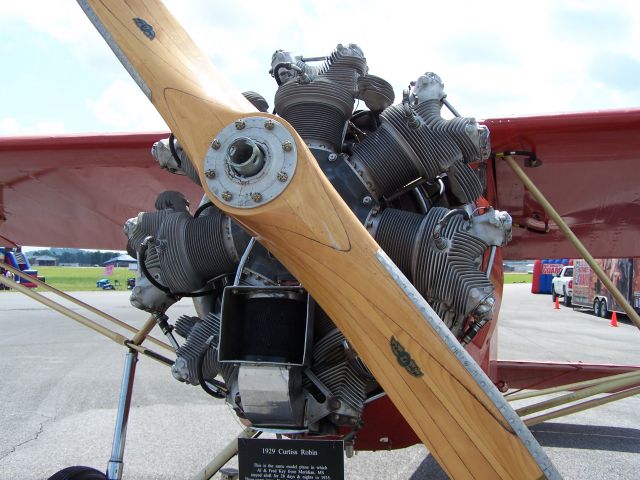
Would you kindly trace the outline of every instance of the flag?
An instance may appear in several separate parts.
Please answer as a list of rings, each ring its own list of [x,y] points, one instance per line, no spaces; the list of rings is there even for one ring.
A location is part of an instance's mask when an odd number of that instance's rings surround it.
[[[113,273],[114,265],[112,264],[105,266],[104,271],[104,275],[107,276],[111,276]]]

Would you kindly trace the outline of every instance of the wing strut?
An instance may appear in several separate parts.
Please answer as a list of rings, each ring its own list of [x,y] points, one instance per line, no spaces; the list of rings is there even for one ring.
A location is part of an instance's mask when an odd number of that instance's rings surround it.
[[[586,261],[596,274],[600,280],[614,297],[618,303],[638,329],[640,329],[640,317],[622,294],[597,263],[593,257],[564,221],[558,213],[522,169],[516,162],[512,156],[504,153],[496,153],[496,158],[502,158],[509,166],[519,178],[552,220],[553,220],[582,257]]]

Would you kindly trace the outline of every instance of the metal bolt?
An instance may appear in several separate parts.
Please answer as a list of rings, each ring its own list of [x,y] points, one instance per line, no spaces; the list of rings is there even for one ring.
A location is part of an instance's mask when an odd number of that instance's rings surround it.
[[[332,162],[336,161],[338,157],[337,154],[333,153],[329,155],[328,158],[329,161]]]
[[[222,199],[225,201],[230,201],[233,197],[232,193],[228,191],[224,191],[221,195]]]
[[[282,144],[282,146],[283,150],[287,152],[291,151],[293,147],[291,143],[292,142],[287,141]]]
[[[239,130],[240,130],[244,129],[246,125],[244,121],[242,120],[236,120],[235,123],[235,128]]]
[[[212,170],[210,169],[205,171],[205,176],[210,179],[213,178],[215,178],[215,170]]]
[[[271,130],[274,128],[275,124],[272,120],[268,119],[270,120],[266,120],[264,125],[267,130]]]
[[[373,200],[370,196],[365,196],[362,201],[365,206],[367,206],[371,204]]]
[[[366,227],[367,228],[371,228],[373,225],[373,221],[369,220],[368,222],[367,220]]]
[[[276,176],[279,181],[282,182],[286,182],[288,179],[288,175],[286,172],[280,171],[282,172],[278,172]]]
[[[219,140],[218,139],[214,139],[211,145],[211,147],[215,150],[219,149],[221,146],[221,144]]]
[[[255,192],[256,193],[251,193],[251,197],[254,201],[254,202],[258,203],[262,201],[263,197],[261,193]]]

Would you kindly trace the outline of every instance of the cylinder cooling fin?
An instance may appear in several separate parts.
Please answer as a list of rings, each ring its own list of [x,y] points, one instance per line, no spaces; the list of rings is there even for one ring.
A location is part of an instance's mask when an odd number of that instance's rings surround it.
[[[450,211],[444,208],[433,208],[425,215],[387,208],[383,213],[375,236],[376,240],[441,317],[449,319],[452,323],[449,327],[459,334],[467,317],[473,313],[483,301],[493,293],[494,288],[484,272],[479,270],[482,256],[489,246],[486,240],[470,232],[470,224],[473,220],[465,220],[463,216],[453,216],[440,230],[439,234],[444,242],[444,248],[439,248],[434,239],[434,233],[443,219]],[[450,312],[454,312],[456,325],[453,325],[453,319]]]

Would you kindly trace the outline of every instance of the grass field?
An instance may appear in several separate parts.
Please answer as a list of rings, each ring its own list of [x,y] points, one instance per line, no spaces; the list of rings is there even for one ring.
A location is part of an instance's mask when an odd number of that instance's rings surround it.
[[[46,282],[59,289],[65,291],[82,291],[97,290],[96,285],[96,281],[103,278],[109,278],[114,286],[117,279],[120,284],[118,288],[122,290],[126,289],[126,282],[127,278],[135,276],[135,272],[124,268],[114,268],[112,276],[106,277],[104,274],[104,269],[101,267],[37,267],[38,275],[46,277]],[[525,273],[504,273],[505,284],[518,283],[532,283],[532,275]]]
[[[532,279],[533,275],[526,273],[504,273],[504,284],[521,283],[532,283]]]
[[[104,268],[100,267],[35,267],[38,271],[38,276],[44,276],[47,283],[63,291],[79,291],[98,290],[95,283],[102,278],[108,278],[114,286],[117,279],[120,285],[118,289],[125,290],[127,278],[134,277],[136,272],[128,270],[127,268],[114,268],[112,275],[108,277],[104,275]]]

